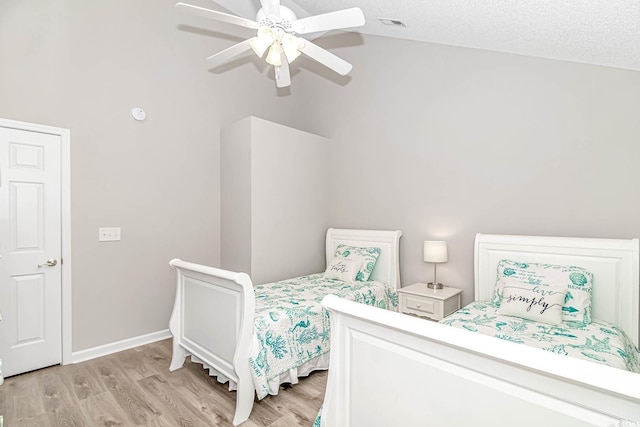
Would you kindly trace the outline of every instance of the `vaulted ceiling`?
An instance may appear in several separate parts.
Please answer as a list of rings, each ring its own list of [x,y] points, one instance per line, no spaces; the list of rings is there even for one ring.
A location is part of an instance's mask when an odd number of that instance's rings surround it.
[[[393,0],[281,0],[283,5],[293,10],[299,18],[352,7],[361,7],[366,19],[366,26],[352,30],[360,33],[532,56],[636,70],[640,70],[640,0]],[[235,14],[254,19],[259,7],[259,0],[214,0],[212,6],[218,5]],[[403,22],[404,26],[384,25],[378,18],[386,18]]]

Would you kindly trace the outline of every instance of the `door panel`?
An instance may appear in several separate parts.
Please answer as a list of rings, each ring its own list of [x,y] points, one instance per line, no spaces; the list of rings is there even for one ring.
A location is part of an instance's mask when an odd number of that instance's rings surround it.
[[[12,182],[10,185],[10,220],[12,243],[12,253],[28,251],[32,250],[43,251],[44,249],[43,240],[44,220],[43,194],[44,186],[39,183]]]
[[[16,320],[16,326],[14,346],[20,346],[26,344],[31,344],[44,341],[45,337],[45,329],[44,320],[42,315],[44,306],[44,278],[42,274],[30,275],[14,277],[12,279],[14,297],[13,306],[13,310]]]
[[[60,136],[37,132],[0,127],[0,308],[2,316],[0,323],[0,356],[3,366],[3,375],[8,376],[56,364],[61,362],[61,202],[60,183],[61,145]],[[55,259],[58,265],[50,266],[45,264],[48,259]]]

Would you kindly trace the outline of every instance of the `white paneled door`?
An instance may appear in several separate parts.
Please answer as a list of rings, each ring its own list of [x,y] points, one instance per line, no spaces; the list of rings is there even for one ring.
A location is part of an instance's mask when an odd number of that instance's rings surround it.
[[[61,141],[58,135],[0,127],[0,311],[2,318],[0,322],[0,358],[2,362],[4,377],[60,363],[62,355],[61,344],[61,205]]]

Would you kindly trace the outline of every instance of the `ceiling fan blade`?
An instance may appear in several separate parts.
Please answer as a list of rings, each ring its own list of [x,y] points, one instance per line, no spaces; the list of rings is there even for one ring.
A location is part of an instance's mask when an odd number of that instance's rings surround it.
[[[176,8],[196,15],[244,27],[252,29],[258,29],[259,25],[257,22],[244,18],[228,14],[205,8],[180,2],[176,3]]]
[[[282,62],[282,66],[275,66],[275,73],[276,85],[278,88],[282,88],[290,86],[291,84],[290,72],[289,65],[286,60],[286,58],[283,54]]]
[[[299,48],[300,52],[310,57],[343,76],[349,73],[352,69],[352,65],[326,50],[307,40],[300,39],[303,40]]]
[[[246,51],[251,49],[250,43],[251,39],[249,39],[234,45],[224,50],[217,53],[206,58],[211,68],[214,68],[223,64],[227,62],[231,59],[240,54]]]
[[[292,23],[293,29],[296,33],[301,34],[338,29],[363,26],[365,23],[365,18],[363,13],[359,7],[352,8],[304,18],[297,20]]]
[[[281,18],[280,7],[280,0],[260,0],[261,5],[264,13],[267,18],[274,17],[278,19]]]

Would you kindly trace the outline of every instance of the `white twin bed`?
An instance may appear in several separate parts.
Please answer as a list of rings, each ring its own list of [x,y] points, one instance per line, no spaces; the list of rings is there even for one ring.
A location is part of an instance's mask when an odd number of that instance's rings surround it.
[[[316,424],[328,427],[365,426],[543,426],[640,426],[640,374],[472,332],[478,324],[496,316],[476,314],[473,322],[465,323],[469,331],[347,301],[331,295],[322,300],[330,314],[332,323],[330,367],[324,406]],[[578,266],[593,273],[592,312],[594,318],[618,326],[598,328],[610,334],[622,329],[637,348],[639,337],[639,252],[637,239],[630,240],[484,235],[478,234],[475,245],[475,300],[489,302],[493,297],[499,261],[508,259],[520,262]],[[600,358],[598,345],[608,344],[608,337],[596,342],[587,341],[592,351],[584,351],[589,358]],[[561,327],[557,329],[542,327],[546,331],[567,331]],[[638,351],[631,345],[628,351]]]
[[[177,287],[175,303],[170,321],[170,330],[173,336],[173,352],[170,371],[182,367],[186,357],[190,355],[192,361],[201,363],[221,382],[229,382],[231,389],[237,389],[236,406],[233,424],[237,425],[248,419],[256,395],[261,398],[269,394],[276,394],[281,383],[298,383],[298,377],[308,375],[311,371],[328,368],[329,361],[328,350],[330,333],[328,313],[321,306],[322,298],[330,293],[361,303],[387,308],[397,305],[396,288],[399,284],[399,247],[400,231],[353,230],[329,229],[326,238],[326,252],[327,266],[332,261],[339,245],[379,248],[379,254],[371,275],[366,282],[359,281],[349,282],[324,278],[319,274],[254,287],[248,275],[195,264],[175,259],[169,263],[177,269]]]
[[[318,275],[254,287],[247,275],[175,260],[170,262],[178,271],[176,299],[169,327],[174,337],[171,370],[179,369],[188,355],[238,391],[234,425],[244,422],[250,414],[254,398],[276,393],[282,382],[296,383],[299,376],[330,367],[324,406],[315,424],[327,427],[418,425],[453,426],[538,426],[543,425],[640,427],[640,374],[604,365],[602,349],[608,346],[611,354],[636,351],[640,337],[639,251],[638,240],[596,239],[521,236],[477,235],[475,249],[475,303],[438,324],[380,308],[390,308],[393,292],[399,284],[398,249],[401,232],[329,229],[325,246],[328,265],[340,244],[382,249],[369,282],[353,287],[335,280],[328,284]],[[485,304],[493,298],[499,262],[505,259],[529,263],[579,266],[593,273],[592,309],[595,328],[613,336],[622,330],[632,343],[628,348],[618,344],[609,346],[609,337],[586,336],[588,347],[566,344],[548,351],[521,344],[499,331],[501,339],[471,331],[487,327],[517,330],[522,324],[502,319]],[[546,334],[535,334],[541,342],[554,340],[548,336],[574,333],[563,326],[539,326]],[[564,356],[572,348],[601,363]],[[282,336],[274,334],[276,321],[289,320]],[[293,365],[279,365],[282,359],[295,354]],[[463,329],[449,327],[457,322]],[[381,283],[383,291],[374,284]]]

